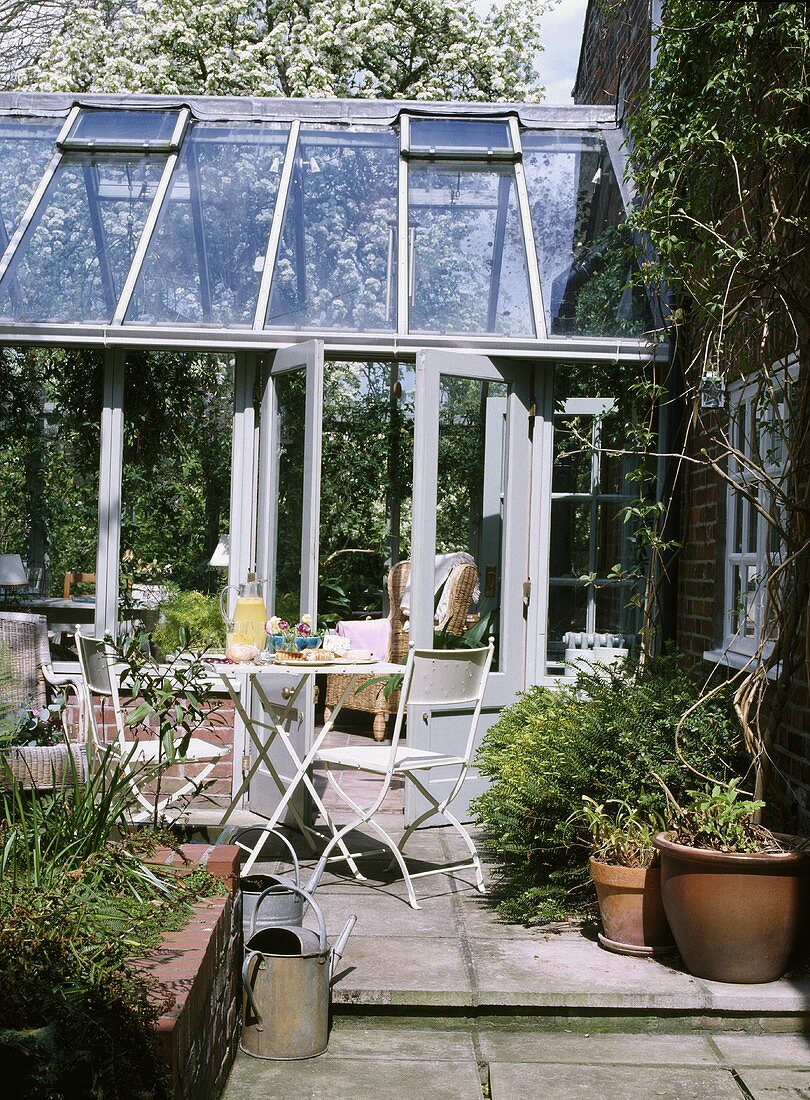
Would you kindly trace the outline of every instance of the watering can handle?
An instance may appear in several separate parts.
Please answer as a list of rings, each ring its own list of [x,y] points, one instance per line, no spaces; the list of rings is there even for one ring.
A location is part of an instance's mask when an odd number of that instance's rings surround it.
[[[327,931],[323,912],[312,895],[302,888],[275,876],[266,876],[272,881],[286,890],[302,896],[312,909],[318,922],[319,950],[324,955],[328,950]],[[251,921],[251,938],[254,934],[257,916],[264,898],[277,892],[276,886],[270,886],[260,894],[256,902]]]
[[[227,622],[229,618],[227,606],[227,593],[232,590],[238,592],[238,587],[235,585],[227,585],[220,591],[219,598],[219,608],[222,619]]]
[[[297,887],[301,887],[300,874],[300,864],[294,847],[288,838],[279,830],[273,827],[266,827],[263,831],[276,837],[286,846],[290,853],[294,869],[295,883]],[[309,884],[305,889],[310,890],[313,888]]]
[[[261,952],[253,951],[248,953],[244,960],[242,968],[242,983],[252,1010],[259,1024],[263,1022],[250,982],[250,978],[249,971],[251,962],[256,958],[261,957]]]

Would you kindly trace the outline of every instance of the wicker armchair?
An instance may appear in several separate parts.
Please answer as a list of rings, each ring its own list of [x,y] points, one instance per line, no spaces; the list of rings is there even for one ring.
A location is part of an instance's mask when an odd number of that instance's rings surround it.
[[[393,566],[388,575],[390,638],[385,660],[392,663],[404,663],[408,651],[409,637],[406,627],[407,614],[402,607],[402,599],[410,578],[410,561],[402,561]],[[435,628],[459,635],[464,631],[472,597],[477,581],[477,571],[471,563],[454,567],[446,582],[448,588],[445,613]],[[384,695],[384,685],[376,684],[355,693],[343,708],[374,714],[373,734],[376,741],[384,741],[388,716],[397,712],[399,692],[395,691],[386,699]],[[338,675],[328,675],[326,684],[325,715],[326,721],[345,689],[347,677]]]
[[[71,687],[79,700],[79,732],[84,728],[81,699],[81,684],[78,678],[54,673],[51,664],[47,621],[44,616],[22,613],[0,612],[0,716],[10,716],[28,706],[43,710],[48,704],[49,689],[62,690]],[[65,745],[12,749],[7,760],[15,777],[25,786],[52,786],[69,774],[65,759]],[[82,767],[83,745],[75,744],[70,747],[78,764]]]

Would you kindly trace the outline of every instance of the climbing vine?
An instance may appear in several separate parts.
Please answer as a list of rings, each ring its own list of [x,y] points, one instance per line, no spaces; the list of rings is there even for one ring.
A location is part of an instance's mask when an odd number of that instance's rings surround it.
[[[798,682],[810,683],[810,394],[807,389],[810,324],[807,282],[810,242],[810,11],[802,2],[741,2],[719,5],[711,0],[668,0],[649,92],[629,121],[632,140],[631,164],[641,201],[631,221],[653,246],[644,274],[659,285],[668,281],[670,308],[666,319],[684,366],[684,390],[689,412],[680,463],[703,466],[733,488],[765,548],[765,576],[749,576],[726,633],[751,634],[750,659],[735,673],[736,703],[747,745],[756,766],[758,795],[773,775],[772,747]],[[748,387],[746,422],[735,415],[727,395],[737,387]],[[707,391],[726,396],[715,409],[705,407]]]

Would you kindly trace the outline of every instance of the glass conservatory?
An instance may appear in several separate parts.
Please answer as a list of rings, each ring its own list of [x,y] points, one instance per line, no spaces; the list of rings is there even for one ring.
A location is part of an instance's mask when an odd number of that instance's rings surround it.
[[[479,580],[470,620],[486,615],[498,647],[485,706],[492,717],[525,686],[563,675],[565,651],[576,644],[633,644],[631,542],[619,518],[630,495],[620,454],[621,403],[614,367],[667,358],[648,297],[632,278],[634,249],[622,222],[629,201],[621,134],[605,108],[366,101],[188,98],[10,93],[0,95],[0,331],[11,378],[30,379],[41,446],[5,431],[3,553],[19,553],[28,565],[32,606],[48,604],[55,637],[82,597],[98,632],[127,628],[133,599],[209,598],[255,569],[266,584],[266,609],[336,618],[387,613],[384,577],[393,562],[411,560],[410,633],[419,645],[432,639],[439,559],[461,553],[475,562]],[[74,597],[69,576],[95,572],[92,592]]]

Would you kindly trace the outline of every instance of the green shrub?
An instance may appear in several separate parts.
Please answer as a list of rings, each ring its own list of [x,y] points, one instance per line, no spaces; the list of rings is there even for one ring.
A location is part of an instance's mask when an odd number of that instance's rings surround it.
[[[535,686],[505,710],[486,736],[475,761],[480,772],[494,782],[473,804],[473,812],[484,829],[485,847],[499,869],[503,894],[500,910],[509,920],[546,921],[585,915],[591,908],[587,879],[588,842],[578,843],[568,821],[581,810],[583,795],[604,802],[609,799],[625,800],[643,811],[665,812],[667,799],[655,776],[659,776],[678,798],[695,785],[695,777],[676,759],[675,730],[679,717],[697,700],[699,688],[676,658],[669,656],[652,661],[635,679],[614,670],[582,671],[574,683],[554,690]],[[719,779],[731,777],[741,765],[739,732],[729,698],[723,695],[703,705],[688,718],[680,738],[681,750],[693,766]]]
[[[176,592],[161,608],[161,621],[152,634],[152,645],[163,656],[187,645],[194,650],[211,649],[223,649],[225,644],[225,628],[215,598],[193,590]],[[185,640],[181,632],[185,632]]]

